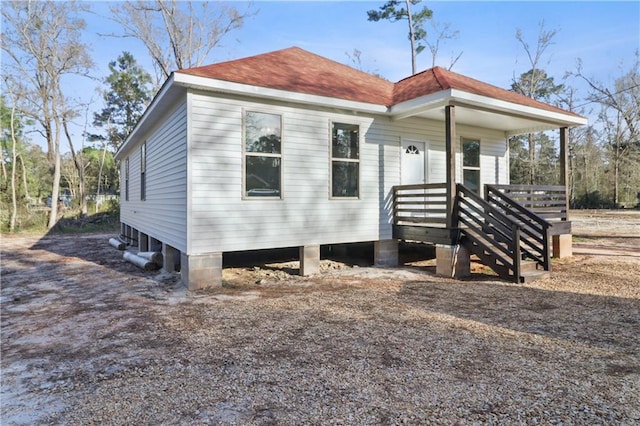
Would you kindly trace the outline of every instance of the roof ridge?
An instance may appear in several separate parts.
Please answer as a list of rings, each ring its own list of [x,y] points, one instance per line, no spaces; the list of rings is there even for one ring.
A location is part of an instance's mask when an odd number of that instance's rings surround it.
[[[438,66],[434,66],[431,70],[433,74],[436,81],[443,91],[444,90],[452,88],[452,86],[445,74],[444,69]]]

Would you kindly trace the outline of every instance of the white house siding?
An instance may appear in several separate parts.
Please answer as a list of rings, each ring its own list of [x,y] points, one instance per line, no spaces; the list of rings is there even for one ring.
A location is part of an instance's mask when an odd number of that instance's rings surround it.
[[[190,96],[190,188],[191,192],[189,254],[216,251],[231,251],[322,244],[378,240],[391,237],[390,227],[379,230],[380,178],[378,166],[380,153],[389,148],[378,146],[385,141],[367,136],[374,118],[317,109],[305,109],[295,105],[267,105],[240,99],[214,97],[193,92]],[[242,199],[243,164],[242,153],[242,113],[247,110],[282,114],[282,199]],[[359,124],[361,137],[360,150],[360,199],[330,199],[330,121]]]
[[[133,147],[129,153],[129,201],[125,200],[125,159],[121,164],[122,193],[121,202],[121,222],[131,226],[144,233],[149,235],[182,251],[186,251],[187,239],[186,215],[187,207],[187,156],[186,152],[187,126],[187,109],[186,102],[184,100],[165,116],[163,120]],[[146,170],[146,199],[141,201],[140,160],[140,146],[146,140],[147,165]]]
[[[290,104],[270,105],[242,98],[214,96],[193,91],[189,95],[189,185],[191,196],[189,211],[189,236],[188,253],[218,252],[391,239],[391,221],[388,207],[391,187],[400,183],[400,138],[424,140],[428,143],[428,183],[445,182],[444,123],[416,118],[395,121],[383,116],[370,117]],[[282,199],[242,199],[243,164],[242,151],[243,113],[248,110],[282,114]],[[361,133],[360,156],[360,199],[330,199],[330,121],[359,124]],[[458,126],[458,136],[481,138],[481,165],[482,183],[492,183],[506,178],[506,144],[504,134],[498,131]],[[462,174],[458,160],[458,175]]]

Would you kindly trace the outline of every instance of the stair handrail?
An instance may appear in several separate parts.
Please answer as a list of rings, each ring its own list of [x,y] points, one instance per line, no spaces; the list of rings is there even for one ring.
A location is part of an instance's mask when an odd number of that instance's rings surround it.
[[[486,220],[491,216],[495,218],[504,228],[509,229],[511,235],[507,235],[503,232],[500,233],[511,240],[507,241],[494,241],[507,243],[508,249],[511,259],[511,265],[506,265],[506,268],[513,271],[513,280],[519,284],[521,276],[521,230],[519,224],[502,212],[502,211],[462,184],[458,183],[457,187],[456,206],[457,218],[468,226],[473,227],[471,221],[465,219],[460,216],[460,210],[463,204],[468,202],[465,198],[475,201],[478,205],[485,213],[482,220]],[[485,247],[489,250],[493,251],[494,255],[498,253],[497,244],[493,247]],[[467,238],[475,239],[477,243],[482,243],[467,233]],[[480,233],[487,235],[480,226]],[[471,213],[465,212],[471,217]],[[477,211],[479,209],[472,209]]]
[[[529,250],[524,250],[541,265],[545,270],[550,271],[551,267],[549,244],[549,228],[553,225],[542,217],[531,210],[525,207],[501,191],[498,186],[485,184],[485,200],[491,195],[494,195],[511,208],[516,210],[537,225],[538,235],[533,235],[528,229],[524,232],[541,241],[541,254],[540,258]],[[531,226],[532,230],[537,227]],[[531,248],[532,246],[529,242]]]

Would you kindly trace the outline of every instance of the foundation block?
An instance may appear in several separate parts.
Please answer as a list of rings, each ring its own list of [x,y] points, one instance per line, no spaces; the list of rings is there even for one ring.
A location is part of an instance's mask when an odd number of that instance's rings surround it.
[[[553,235],[552,240],[553,258],[564,258],[572,256],[572,234],[562,234],[560,235]]]
[[[218,287],[222,285],[222,253],[212,253],[187,255],[183,253],[181,255],[181,276],[183,282],[190,291],[214,287]]]
[[[464,247],[460,245],[442,245],[438,244],[436,247],[436,274],[442,276],[452,278],[462,278],[470,275],[470,252]]]
[[[138,232],[138,251],[142,252],[146,252],[149,251],[149,237],[146,233]]]
[[[320,271],[320,245],[313,245],[311,246],[302,246],[299,248],[300,270],[300,276],[308,276],[318,274]]]
[[[174,272],[176,269],[176,265],[175,256],[177,250],[168,244],[162,243],[163,268],[164,271],[169,272]]]
[[[398,266],[399,262],[398,257],[398,240],[392,239],[388,240],[379,240],[374,243],[374,265],[382,267],[394,267]]]

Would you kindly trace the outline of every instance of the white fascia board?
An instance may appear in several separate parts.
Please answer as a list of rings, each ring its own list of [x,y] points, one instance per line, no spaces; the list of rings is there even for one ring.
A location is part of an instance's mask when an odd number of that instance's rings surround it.
[[[300,103],[363,112],[381,114],[386,114],[388,110],[387,106],[375,104],[346,100],[330,97],[300,93],[283,90],[231,82],[181,73],[174,74],[175,83],[185,87],[210,91],[251,96],[288,102]]]
[[[551,124],[553,123],[558,125],[575,126],[585,125],[589,122],[586,118],[542,109],[518,104],[480,95],[473,94],[455,89],[451,89],[451,102],[472,106],[477,106],[502,112],[507,115],[512,114],[527,117],[533,120],[539,120]]]
[[[153,116],[155,111],[159,109],[158,105],[161,105],[162,101],[173,85],[174,83],[174,74],[172,73],[154,97],[151,103],[145,110],[142,116],[138,121],[136,125],[120,148],[119,148],[114,157],[117,160],[121,160],[125,153],[129,150],[129,146],[136,137],[139,132],[146,126],[150,116]]]
[[[425,112],[429,110],[445,106],[450,99],[452,90],[449,89],[431,94],[408,100],[392,106],[390,109],[390,114],[394,120],[401,120],[408,117]]]

